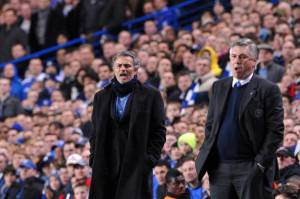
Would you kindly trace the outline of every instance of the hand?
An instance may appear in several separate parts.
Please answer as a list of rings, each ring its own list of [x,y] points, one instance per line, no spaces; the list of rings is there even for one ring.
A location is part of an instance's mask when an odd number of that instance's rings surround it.
[[[256,163],[256,164],[261,171],[264,172],[265,171],[265,167],[260,164],[261,163]]]

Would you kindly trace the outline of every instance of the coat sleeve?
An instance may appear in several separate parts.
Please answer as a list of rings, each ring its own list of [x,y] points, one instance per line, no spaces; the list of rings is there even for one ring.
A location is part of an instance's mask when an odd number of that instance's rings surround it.
[[[215,94],[215,83],[213,83],[211,90],[209,92],[210,96],[209,97],[209,105],[207,117],[205,128],[205,139],[207,139],[210,134],[210,133],[212,129],[214,115],[215,99],[216,101]]]
[[[255,157],[255,161],[265,167],[267,167],[271,165],[274,158],[274,153],[281,143],[283,138],[284,125],[283,122],[284,114],[282,104],[282,99],[280,91],[278,87],[274,83],[268,90],[265,96],[265,107],[266,129],[265,127],[266,132],[266,136],[263,144],[259,152]]]
[[[150,126],[152,127],[149,133],[148,143],[147,150],[148,156],[151,166],[154,166],[156,163],[160,158],[161,151],[163,146],[165,142],[166,129],[164,125],[165,114],[164,113],[164,106],[162,98],[159,92],[155,91],[155,95],[152,106]]]
[[[98,109],[98,102],[99,94],[96,94],[94,97],[93,105],[92,120],[92,130],[89,141],[90,141],[90,151],[89,166],[92,167],[95,153],[95,149],[96,133],[96,125],[97,119],[96,117],[97,113],[96,113]]]

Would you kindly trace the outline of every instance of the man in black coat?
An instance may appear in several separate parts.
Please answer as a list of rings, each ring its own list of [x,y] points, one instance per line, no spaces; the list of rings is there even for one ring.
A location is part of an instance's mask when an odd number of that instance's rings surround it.
[[[31,48],[31,52],[33,52],[41,50],[57,44],[57,39],[59,35],[65,33],[64,20],[63,14],[58,11],[58,10],[50,8],[50,0],[40,0],[39,3],[39,10],[31,16],[31,24],[29,34],[29,43]]]
[[[1,42],[0,49],[0,63],[3,62],[13,59],[11,52],[11,50],[12,46],[18,43],[19,43],[26,47],[27,45],[27,36],[25,32],[20,28],[18,27],[17,22],[17,14],[15,10],[13,9],[8,9],[3,12],[3,16],[4,24],[0,26],[0,44]]]
[[[196,164],[199,180],[201,180],[206,171],[208,172],[212,199],[230,199],[234,198],[247,199],[272,199],[272,189],[271,185],[275,175],[276,159],[275,152],[282,140],[284,127],[283,122],[283,112],[281,94],[277,85],[254,74],[254,72],[257,56],[257,48],[254,42],[249,39],[241,39],[232,44],[230,51],[230,63],[233,76],[216,82],[213,85],[206,126],[206,137],[196,161]]]
[[[160,158],[161,150],[165,141],[164,112],[163,101],[159,92],[151,87],[143,86],[135,77],[139,62],[133,53],[125,51],[117,54],[113,59],[113,69],[115,76],[111,83],[107,87],[95,94],[93,107],[92,122],[94,127],[94,131],[90,139],[91,147],[90,165],[92,168],[92,180],[89,195],[90,199],[104,199],[108,198],[113,199],[145,199],[150,198],[149,181],[151,170]]]
[[[18,116],[16,115],[23,113],[24,110],[23,109],[21,105],[21,102],[16,98],[10,95],[11,85],[10,86],[11,83],[9,79],[8,78],[0,77],[0,121],[4,121],[6,118]]]

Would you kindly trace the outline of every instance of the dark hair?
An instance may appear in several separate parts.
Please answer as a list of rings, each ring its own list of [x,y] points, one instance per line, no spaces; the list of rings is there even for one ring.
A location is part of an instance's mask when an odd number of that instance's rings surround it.
[[[171,179],[177,178],[177,177],[182,175],[182,173],[176,169],[170,169],[167,173],[165,179],[166,177],[166,183],[169,183],[173,180]]]
[[[15,168],[11,165],[8,165],[4,168],[3,173],[5,175],[9,173],[10,173],[15,176],[16,176],[17,173]]]
[[[162,160],[160,159],[157,163],[155,167],[160,167],[164,166],[168,168],[169,169],[170,169],[170,165],[168,161],[166,160]]]
[[[50,122],[49,126],[53,126],[58,129],[63,129],[64,127],[62,123],[58,121],[53,121],[51,122]]]

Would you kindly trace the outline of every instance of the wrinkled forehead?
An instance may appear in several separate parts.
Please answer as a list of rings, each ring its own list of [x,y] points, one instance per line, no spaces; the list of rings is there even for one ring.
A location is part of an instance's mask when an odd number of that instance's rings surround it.
[[[236,56],[242,55],[251,56],[250,50],[249,46],[235,46],[229,49],[231,50],[229,51],[230,55],[238,55]]]

